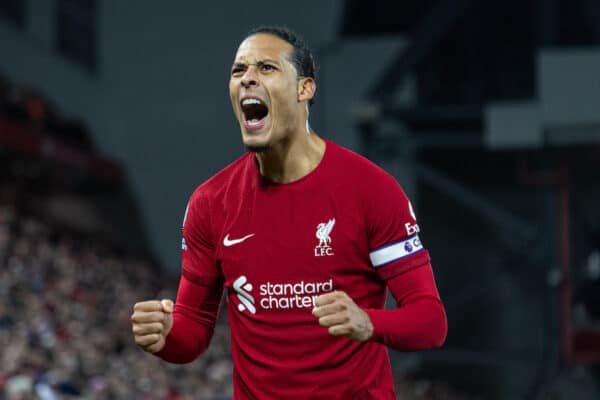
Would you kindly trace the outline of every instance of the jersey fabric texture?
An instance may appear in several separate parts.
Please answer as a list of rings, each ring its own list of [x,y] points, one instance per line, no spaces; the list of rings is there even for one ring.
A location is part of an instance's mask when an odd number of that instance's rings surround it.
[[[445,318],[431,271],[428,254],[419,239],[419,228],[410,202],[394,178],[366,159],[326,139],[326,149],[320,164],[303,178],[287,184],[272,184],[260,175],[254,155],[248,152],[200,186],[191,197],[184,218],[182,249],[182,277],[175,308],[173,329],[167,338],[166,346],[158,355],[172,362],[188,362],[203,351],[209,343],[223,290],[227,299],[234,370],[234,399],[395,399],[387,345],[409,351],[430,345],[410,342],[410,336],[423,341],[419,332],[396,335],[399,323],[385,313],[386,286],[393,282],[392,292],[400,304],[396,291],[409,294],[415,282],[425,282],[423,295],[442,312],[421,324],[417,322],[429,308],[416,308],[400,322],[405,326],[408,318],[419,329],[445,329]],[[373,339],[361,343],[330,335],[311,313],[317,296],[336,290],[344,291],[369,314],[374,326]]]

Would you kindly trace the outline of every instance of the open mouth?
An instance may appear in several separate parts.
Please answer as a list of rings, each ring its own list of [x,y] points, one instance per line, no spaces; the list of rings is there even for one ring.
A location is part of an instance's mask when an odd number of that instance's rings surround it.
[[[247,129],[259,129],[263,127],[266,121],[266,118],[269,112],[268,108],[260,99],[256,98],[244,98],[241,103],[241,108],[244,118],[244,124]]]

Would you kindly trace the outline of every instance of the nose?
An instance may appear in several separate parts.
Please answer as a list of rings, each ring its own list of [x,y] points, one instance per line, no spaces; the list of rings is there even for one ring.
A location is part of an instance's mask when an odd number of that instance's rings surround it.
[[[245,88],[248,89],[249,87],[254,86],[256,85],[256,81],[253,79],[244,79],[241,81],[241,85]]]
[[[255,73],[253,68],[249,67],[245,72],[241,80],[241,84],[244,88],[248,88],[251,86],[255,86],[259,83],[258,82],[256,78]]]

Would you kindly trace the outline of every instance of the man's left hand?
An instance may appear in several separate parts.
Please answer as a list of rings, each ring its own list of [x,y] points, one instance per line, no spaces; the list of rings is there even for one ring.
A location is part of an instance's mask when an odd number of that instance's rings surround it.
[[[319,324],[324,327],[328,328],[329,333],[334,336],[344,336],[352,340],[361,342],[369,340],[373,333],[373,325],[367,313],[363,310],[343,291],[336,291],[319,296],[316,299],[312,314],[319,319]]]

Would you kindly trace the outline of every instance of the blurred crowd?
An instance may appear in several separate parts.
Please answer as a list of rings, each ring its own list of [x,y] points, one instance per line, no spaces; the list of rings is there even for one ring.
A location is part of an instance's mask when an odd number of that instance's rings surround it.
[[[92,239],[58,229],[36,217],[18,215],[11,204],[0,204],[0,346],[0,400],[50,400],[68,398],[91,399],[166,399],[173,400],[230,398],[232,366],[230,361],[228,331],[224,320],[226,312],[222,312],[209,351],[193,363],[182,366],[168,364],[142,351],[133,344],[129,320],[134,302],[143,299],[174,296],[177,278],[160,276],[155,267],[145,261],[120,254]]]

